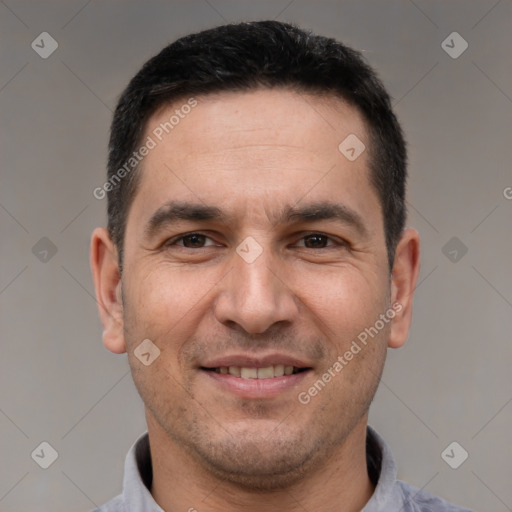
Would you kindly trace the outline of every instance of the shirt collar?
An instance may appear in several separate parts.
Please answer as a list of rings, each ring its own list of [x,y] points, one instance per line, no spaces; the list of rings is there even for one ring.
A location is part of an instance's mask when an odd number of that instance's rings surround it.
[[[386,442],[373,428],[368,425],[366,446],[367,452],[367,462],[371,479],[377,480],[374,493],[369,501],[362,510],[362,512],[381,512],[391,503],[400,503],[402,496],[399,486],[395,485],[397,473],[396,465],[390,449]],[[130,449],[126,457],[123,485],[123,498],[127,510],[136,510],[140,512],[164,512],[155,502],[150,492],[152,480],[152,468],[148,434],[146,431],[137,440]]]
[[[152,467],[148,433],[146,432],[137,439],[130,449],[126,457],[123,484],[123,499],[126,510],[141,512],[164,512],[162,508],[155,502],[150,492],[152,480]]]
[[[390,504],[401,503],[403,498],[400,488],[396,483],[397,474],[397,470],[394,458],[390,448],[383,438],[371,427],[367,425],[367,459],[368,467],[371,468],[371,458],[375,457],[380,460],[380,466],[378,474],[378,481],[374,493],[361,512],[381,512],[388,509]]]

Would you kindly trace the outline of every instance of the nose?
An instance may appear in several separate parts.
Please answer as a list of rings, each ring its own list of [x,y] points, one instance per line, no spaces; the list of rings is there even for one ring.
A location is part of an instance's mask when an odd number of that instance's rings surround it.
[[[218,321],[229,326],[238,325],[248,333],[257,334],[265,332],[278,322],[293,322],[299,314],[298,301],[293,292],[293,283],[289,281],[290,272],[286,272],[285,263],[272,256],[270,249],[265,249],[259,257],[250,263],[246,261],[236,252],[233,256],[233,266],[219,285],[219,291],[215,305],[215,315]]]

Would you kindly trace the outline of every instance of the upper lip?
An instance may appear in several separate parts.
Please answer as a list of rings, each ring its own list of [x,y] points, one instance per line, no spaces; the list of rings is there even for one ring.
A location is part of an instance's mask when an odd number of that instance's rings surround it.
[[[214,368],[234,366],[236,367],[259,368],[264,368],[277,365],[292,366],[299,368],[307,368],[312,366],[310,364],[291,355],[282,353],[272,353],[259,356],[252,354],[235,354],[222,356],[204,361],[200,366],[203,368]]]

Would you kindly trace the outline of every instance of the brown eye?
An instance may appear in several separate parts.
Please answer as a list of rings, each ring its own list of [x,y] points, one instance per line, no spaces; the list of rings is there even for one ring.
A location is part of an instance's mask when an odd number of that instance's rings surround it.
[[[198,234],[190,234],[182,238],[182,239],[184,246],[189,247],[202,247],[204,244],[206,238],[204,235]]]
[[[302,238],[301,241],[304,241],[303,247],[314,249],[319,249],[327,247],[330,240],[332,242],[328,236],[323,234],[317,233],[313,234],[307,235]],[[328,245],[334,245],[333,243]]]
[[[176,245],[187,248],[202,248],[208,246],[215,245],[211,239],[207,236],[201,233],[191,233],[180,236],[167,244],[170,246],[176,246]]]

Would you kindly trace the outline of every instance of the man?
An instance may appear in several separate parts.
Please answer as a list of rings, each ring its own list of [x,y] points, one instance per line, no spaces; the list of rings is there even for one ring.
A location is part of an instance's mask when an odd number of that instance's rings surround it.
[[[378,386],[388,348],[405,344],[411,320],[412,300],[419,269],[419,239],[416,231],[405,228],[406,151],[403,137],[382,84],[357,53],[338,42],[277,22],[255,22],[223,26],[179,39],[145,64],[122,94],[112,124],[107,182],[94,195],[108,194],[108,229],[97,228],[92,235],[91,259],[105,346],[114,353],[126,352],[134,380],[145,407],[148,432],[137,441],[127,456],[123,492],[99,511],[345,511],[461,511],[459,507],[399,481],[389,447],[367,423],[369,407]]]

